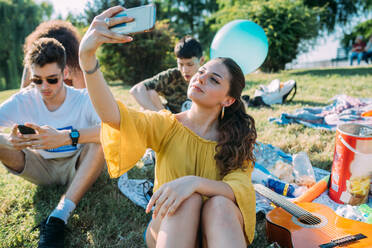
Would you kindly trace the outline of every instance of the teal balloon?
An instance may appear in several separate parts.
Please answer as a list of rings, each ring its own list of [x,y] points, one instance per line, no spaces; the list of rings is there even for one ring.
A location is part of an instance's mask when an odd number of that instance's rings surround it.
[[[213,40],[211,45],[210,54],[210,58],[223,57],[230,57],[240,66],[244,74],[247,74],[256,70],[263,64],[268,52],[268,42],[266,34],[262,28],[254,22],[246,20],[235,20],[226,24],[218,31]]]

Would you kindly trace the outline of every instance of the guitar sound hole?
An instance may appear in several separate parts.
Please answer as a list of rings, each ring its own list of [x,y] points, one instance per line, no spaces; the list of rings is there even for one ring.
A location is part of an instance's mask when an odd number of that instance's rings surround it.
[[[313,215],[304,215],[297,219],[302,223],[308,225],[316,225],[320,223],[321,223],[321,219]]]

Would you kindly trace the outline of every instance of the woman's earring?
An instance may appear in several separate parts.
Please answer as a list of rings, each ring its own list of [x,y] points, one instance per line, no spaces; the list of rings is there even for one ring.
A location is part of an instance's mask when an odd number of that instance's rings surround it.
[[[223,106],[221,113],[221,120],[222,120],[224,116],[225,106]]]

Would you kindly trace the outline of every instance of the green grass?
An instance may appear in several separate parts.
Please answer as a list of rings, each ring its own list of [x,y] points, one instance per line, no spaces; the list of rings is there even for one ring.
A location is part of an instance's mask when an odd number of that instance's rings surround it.
[[[249,113],[255,118],[259,141],[272,144],[279,147],[288,153],[307,152],[314,166],[330,170],[332,163],[335,133],[331,132],[312,129],[297,125],[279,126],[268,122],[268,118],[272,116],[278,117],[282,112],[290,112],[297,108],[327,105],[330,98],[338,94],[345,94],[357,97],[371,97],[372,87],[372,67],[356,67],[350,68],[287,71],[277,74],[253,74],[247,77],[247,86],[244,93],[252,95],[259,84],[266,84],[277,77],[283,81],[295,79],[298,85],[298,92],[293,102],[285,105],[276,105],[271,108],[248,109]],[[68,247],[145,247],[142,237],[143,232],[150,217],[145,214],[143,209],[136,206],[121,194],[117,187],[117,179],[110,179],[105,172],[81,201],[70,220],[68,225],[71,230],[67,237]],[[53,210],[65,188],[61,187],[41,187],[32,184],[7,172],[4,168],[0,166],[0,247],[35,247],[37,243],[38,231],[31,232],[32,228],[36,225]],[[119,85],[111,85],[112,89],[115,96],[123,100],[130,106],[139,107],[128,94],[129,87],[123,87]],[[263,216],[258,216],[257,232],[253,247],[266,247],[268,243],[265,238]],[[138,166],[130,171],[129,176],[138,178],[149,177],[153,175],[152,170],[144,170]],[[6,99],[16,91],[0,91],[0,103]]]

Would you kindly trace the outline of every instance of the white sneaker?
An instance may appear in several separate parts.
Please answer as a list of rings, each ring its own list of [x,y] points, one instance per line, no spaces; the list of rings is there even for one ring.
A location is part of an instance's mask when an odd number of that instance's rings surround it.
[[[267,86],[260,85],[260,89],[256,90],[254,96],[261,96],[264,103],[268,105],[275,104],[281,104],[284,102],[291,91],[296,85],[296,83],[294,80],[290,80],[286,82],[282,83],[281,84],[279,79],[275,79]]]
[[[147,149],[144,155],[141,160],[142,160],[144,166],[153,165],[155,165],[155,152],[151,149]]]
[[[296,85],[296,81],[294,80],[290,80],[281,84],[280,94],[281,94],[283,98],[283,102],[285,102],[288,96],[291,91]],[[293,95],[292,99],[294,97]]]
[[[127,173],[125,173],[119,178],[118,183],[118,187],[121,192],[129,199],[134,203],[139,206],[140,206],[145,209],[152,195],[153,188],[153,184],[150,180],[144,179],[129,179],[127,175]]]

